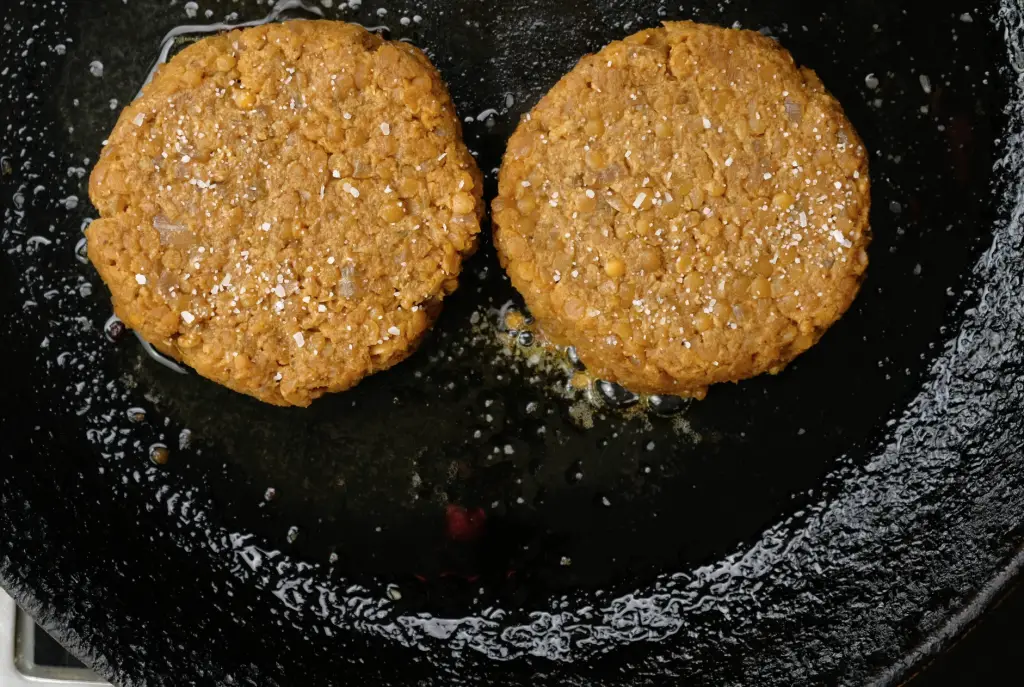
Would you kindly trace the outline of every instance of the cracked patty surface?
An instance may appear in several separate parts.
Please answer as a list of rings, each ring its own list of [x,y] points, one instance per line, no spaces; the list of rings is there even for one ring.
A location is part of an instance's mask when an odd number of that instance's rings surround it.
[[[869,186],[866,150],[840,106],[810,69],[797,67],[789,53],[772,40],[753,32],[678,21],[633,35],[583,59],[545,95],[512,135],[500,170],[499,193],[492,206],[498,255],[543,332],[557,344],[572,344],[593,374],[639,392],[702,396],[708,385],[777,371],[816,342],[853,302],[867,265]]]
[[[102,215],[87,228],[89,257],[112,292],[115,312],[145,339],[214,381],[273,404],[302,406],[323,393],[347,389],[369,374],[389,367],[409,356],[438,314],[443,297],[455,289],[463,258],[474,250],[483,208],[481,174],[461,139],[460,125],[441,77],[420,50],[406,43],[388,42],[352,24],[326,21],[291,21],[232,32],[198,41],[162,66],[137,100],[124,109],[91,175],[89,196]]]

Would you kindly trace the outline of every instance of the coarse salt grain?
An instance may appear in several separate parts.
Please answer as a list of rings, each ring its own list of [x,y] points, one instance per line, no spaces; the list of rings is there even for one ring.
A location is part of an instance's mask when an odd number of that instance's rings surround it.
[[[703,118],[703,126],[705,129],[709,129],[712,127],[712,123],[707,117]]]
[[[335,262],[335,258],[332,256],[331,256],[327,259],[327,263],[330,264],[334,264]]]
[[[269,231],[272,225],[268,222],[263,222],[260,227],[262,231]]]
[[[180,314],[181,319],[187,324],[191,324],[195,319],[194,315],[188,311],[182,311]]]
[[[135,277],[136,282],[140,285],[144,285],[147,283],[147,279],[145,275],[141,274],[136,274]]]
[[[387,136],[390,135],[390,125],[386,122],[382,122],[380,125],[380,129],[383,135]]]
[[[839,229],[834,229],[831,233],[832,238],[841,245],[846,248],[852,247],[852,243],[847,239]]]
[[[304,336],[303,336],[302,332],[297,332],[293,334],[293,338],[296,344],[300,348],[304,346],[305,342]]]
[[[638,209],[641,207],[647,196],[646,193],[640,192],[636,197],[633,203],[633,208]]]
[[[392,325],[387,330],[388,334],[392,336],[399,336],[401,333],[400,329],[396,326]]]
[[[595,193],[592,189],[588,189],[584,192],[586,196],[591,199],[595,198]]]
[[[136,115],[132,121],[137,126],[142,126],[145,120],[145,113],[140,112]]]

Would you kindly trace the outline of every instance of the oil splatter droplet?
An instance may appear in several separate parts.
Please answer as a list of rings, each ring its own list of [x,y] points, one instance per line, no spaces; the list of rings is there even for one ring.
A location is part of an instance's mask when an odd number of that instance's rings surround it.
[[[162,466],[168,463],[170,456],[170,451],[166,445],[157,443],[152,445],[149,450],[149,460],[155,465]]]
[[[75,256],[78,261],[84,264],[88,264],[89,261],[87,253],[87,241],[84,236],[77,241],[75,248]]]
[[[654,414],[658,416],[665,417],[673,415],[682,411],[687,406],[687,401],[677,396],[665,395],[651,395],[648,400],[649,409]]]
[[[125,335],[127,328],[121,320],[115,315],[107,319],[103,327],[104,334],[108,341],[115,343],[121,340]]]
[[[610,406],[616,408],[624,408],[629,407],[635,404],[639,401],[639,396],[617,384],[603,380],[598,380],[595,385],[598,392],[604,401]]]

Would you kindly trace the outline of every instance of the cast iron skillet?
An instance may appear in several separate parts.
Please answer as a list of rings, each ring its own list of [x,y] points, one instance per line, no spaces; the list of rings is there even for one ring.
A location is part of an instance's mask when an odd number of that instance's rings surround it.
[[[971,621],[1019,566],[1024,512],[1021,179],[1024,143],[1019,134],[1024,30],[1019,2],[735,0],[664,5],[617,0],[320,4],[322,15],[360,22],[425,47],[446,78],[492,194],[503,145],[518,119],[581,55],[662,19],[686,18],[763,30],[780,40],[836,94],[871,150],[874,240],[868,279],[850,314],[783,374],[720,387],[670,419],[596,407],[563,391],[564,376],[508,352],[496,311],[516,297],[487,246],[471,261],[434,334],[410,361],[304,410],[273,408],[154,363],[135,340],[108,326],[108,293],[80,254],[81,229],[91,216],[85,177],[122,105],[136,94],[169,31],[178,25],[260,19],[272,8],[257,2],[4,2],[0,54],[3,225],[0,339],[4,363],[0,466],[0,581],[77,655],[120,685],[476,684],[892,684]],[[148,459],[156,443],[170,448],[166,466]]]

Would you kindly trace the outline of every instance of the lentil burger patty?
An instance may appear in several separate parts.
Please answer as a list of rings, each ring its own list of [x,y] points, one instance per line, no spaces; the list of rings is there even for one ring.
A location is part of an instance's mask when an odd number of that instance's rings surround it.
[[[638,392],[703,396],[707,385],[779,370],[816,341],[851,306],[867,265],[869,186],[865,148],[841,108],[810,69],[796,67],[790,54],[773,41],[756,33],[678,21],[633,35],[581,60],[520,123],[507,148],[494,201],[495,240],[501,261],[544,333],[557,344],[572,344],[593,374]]]
[[[89,257],[112,292],[115,313],[162,352],[190,365],[203,376],[272,404],[304,406],[325,392],[343,390],[409,356],[439,312],[442,298],[455,289],[463,258],[475,248],[483,208],[481,175],[461,139],[460,125],[444,83],[423,53],[406,43],[385,41],[355,25],[326,21],[292,21],[229,32],[194,43],[161,67],[137,100],[123,111],[90,178],[90,197],[102,216],[87,229]]]

